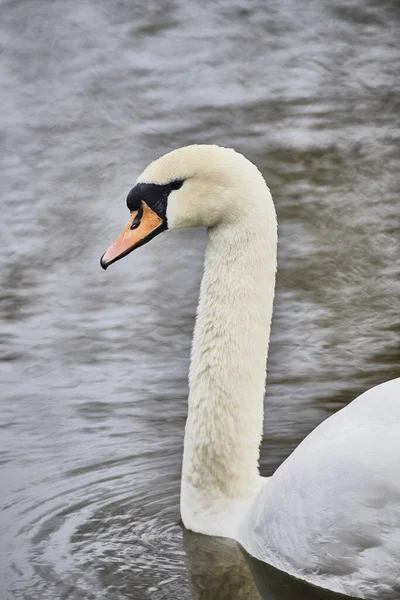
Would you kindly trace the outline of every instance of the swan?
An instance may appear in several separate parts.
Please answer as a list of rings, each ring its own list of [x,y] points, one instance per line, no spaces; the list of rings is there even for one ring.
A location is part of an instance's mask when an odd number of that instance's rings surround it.
[[[273,305],[277,259],[277,221],[272,197],[264,179],[257,167],[235,150],[212,145],[194,145],[177,149],[152,162],[140,175],[126,198],[131,215],[123,232],[101,257],[101,266],[105,268],[167,229],[203,226],[207,228],[207,246],[192,347],[189,380],[188,414],[185,432],[181,487],[181,516],[186,529],[204,534],[231,538],[239,542],[250,555],[315,585],[359,598],[400,599],[400,379],[389,381],[370,389],[318,426],[269,478],[260,477],[258,463],[262,431],[266,365]]]

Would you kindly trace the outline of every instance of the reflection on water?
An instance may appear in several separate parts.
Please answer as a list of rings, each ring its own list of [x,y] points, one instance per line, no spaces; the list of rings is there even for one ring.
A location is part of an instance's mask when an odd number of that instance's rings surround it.
[[[255,583],[247,565],[245,559],[238,546],[234,541],[222,538],[218,538],[196,534],[183,528],[183,545],[185,552],[185,560],[190,579],[192,595],[193,600],[256,600],[260,599]]]
[[[189,575],[193,600],[294,600],[337,600],[350,598],[342,594],[337,594],[330,591],[310,585],[284,573],[271,566],[261,562],[247,554],[237,543],[231,540],[206,536],[193,533],[183,529],[183,545],[185,552],[185,561]]]
[[[0,538],[0,595],[1,599],[150,600],[201,598],[202,590],[234,599],[258,593],[236,545],[182,533],[179,523],[179,483],[186,407],[188,358],[204,247],[204,231],[166,233],[103,275],[98,259],[127,216],[123,198],[148,160],[183,144],[213,142],[236,147],[257,163],[265,175],[275,198],[280,226],[279,271],[268,371],[265,430],[261,461],[262,474],[270,474],[314,426],[361,391],[395,375],[398,363],[398,189],[399,157],[394,124],[398,118],[398,4],[387,0],[320,1],[308,3],[248,0],[141,2],[0,0],[0,75],[2,84],[0,161],[2,200],[0,273],[2,282],[0,438],[1,497]],[[269,600],[289,587],[291,598],[301,598],[301,590],[266,567],[261,572],[250,565],[261,595]]]
[[[260,595],[261,600],[290,600],[294,598],[297,600],[345,600],[351,597],[339,593],[335,593],[329,590],[320,588],[290,576],[287,574],[276,569],[270,565],[265,564],[245,553],[247,563],[257,585]]]

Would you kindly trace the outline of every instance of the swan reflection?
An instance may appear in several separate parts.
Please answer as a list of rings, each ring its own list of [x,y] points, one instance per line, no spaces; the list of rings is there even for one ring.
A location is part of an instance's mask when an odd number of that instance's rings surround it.
[[[185,562],[188,570],[193,600],[336,600],[345,599],[350,597],[310,585],[250,556],[237,542],[226,538],[215,537],[194,533],[182,527],[183,543],[185,554]]]

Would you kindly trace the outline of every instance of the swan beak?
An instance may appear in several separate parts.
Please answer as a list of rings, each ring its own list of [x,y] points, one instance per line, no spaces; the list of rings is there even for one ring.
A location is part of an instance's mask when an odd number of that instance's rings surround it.
[[[106,251],[101,258],[100,263],[104,270],[111,264],[122,258],[138,247],[146,243],[167,228],[166,222],[143,201],[140,209],[132,212],[129,220],[125,228],[115,241]]]

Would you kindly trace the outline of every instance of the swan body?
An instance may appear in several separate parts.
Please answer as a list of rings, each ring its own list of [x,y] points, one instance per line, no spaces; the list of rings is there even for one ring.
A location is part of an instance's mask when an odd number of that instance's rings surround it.
[[[192,348],[189,381],[188,415],[185,433],[181,488],[181,515],[186,528],[200,533],[237,539],[251,555],[312,583],[356,597],[393,599],[400,597],[400,389],[400,378],[371,389],[317,427],[269,479],[261,478],[258,467],[259,449],[262,434],[265,375],[275,284],[277,240],[276,214],[270,192],[261,174],[253,164],[235,150],[212,146],[189,146],[174,151],[151,163],[139,177],[127,200],[131,215],[127,227],[101,259],[104,268],[166,229],[197,226],[207,226],[207,248]]]
[[[320,424],[283,463],[263,487],[241,525],[240,541],[250,554],[283,570],[320,586],[361,598],[400,598],[400,452],[399,431],[400,417],[399,378],[369,389],[347,406]]]

